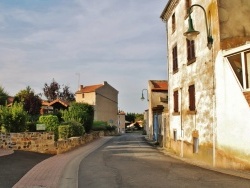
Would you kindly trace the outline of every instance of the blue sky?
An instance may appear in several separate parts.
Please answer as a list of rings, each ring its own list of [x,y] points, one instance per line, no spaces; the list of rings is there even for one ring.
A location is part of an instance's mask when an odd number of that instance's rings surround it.
[[[167,79],[166,40],[166,33],[165,24],[160,20],[160,15],[168,1],[166,0],[110,0],[106,1],[100,0],[0,0],[0,84],[10,95],[14,95],[29,86],[37,93],[41,93],[45,83],[50,83],[54,79],[61,85],[68,85],[73,93],[77,90],[79,77],[81,85],[90,85],[99,84],[106,80],[112,86],[119,91],[119,109],[129,112],[143,113],[147,108],[147,102],[140,100],[142,89],[147,88],[148,80],[158,80]]]

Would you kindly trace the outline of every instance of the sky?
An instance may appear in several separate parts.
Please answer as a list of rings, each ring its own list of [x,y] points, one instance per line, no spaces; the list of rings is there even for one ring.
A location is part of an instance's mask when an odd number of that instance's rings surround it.
[[[32,88],[36,94],[41,93],[45,83],[50,84],[53,79],[62,86],[65,85],[69,86],[71,92],[75,93],[78,88],[78,84],[86,86],[91,85],[100,84],[106,81],[119,92],[118,99],[118,108],[128,113],[142,113],[148,108],[147,100],[140,101],[142,90],[148,87],[148,80],[167,80],[166,34],[165,23],[159,18],[162,12],[167,3],[167,0],[87,0],[0,0],[0,84],[9,95],[13,96],[28,86]]]

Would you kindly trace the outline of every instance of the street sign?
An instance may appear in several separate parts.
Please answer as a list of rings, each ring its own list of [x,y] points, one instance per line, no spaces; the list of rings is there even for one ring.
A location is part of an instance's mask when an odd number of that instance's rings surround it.
[[[44,124],[36,124],[36,130],[41,131],[42,130],[46,130],[46,125]]]

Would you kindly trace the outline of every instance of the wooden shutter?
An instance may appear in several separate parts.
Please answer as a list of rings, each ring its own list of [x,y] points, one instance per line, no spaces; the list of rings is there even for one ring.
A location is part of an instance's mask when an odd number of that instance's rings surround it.
[[[195,103],[195,85],[190,85],[189,88],[189,110],[191,111],[195,111],[196,108]]]
[[[179,112],[178,105],[179,107],[178,102],[178,90],[174,91],[174,112]]]

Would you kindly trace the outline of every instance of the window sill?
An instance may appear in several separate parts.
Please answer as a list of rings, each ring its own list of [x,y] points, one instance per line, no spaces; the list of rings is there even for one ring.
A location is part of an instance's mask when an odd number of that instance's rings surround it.
[[[195,62],[196,61],[196,57],[193,58],[189,60],[188,59],[187,65],[189,65]]]
[[[178,69],[174,69],[173,71],[173,75],[174,74],[178,72]]]
[[[173,112],[172,115],[175,116],[179,116],[180,114],[180,112]]]
[[[188,116],[189,115],[193,115],[197,114],[197,111],[195,110],[189,111],[191,110],[187,111]]]

